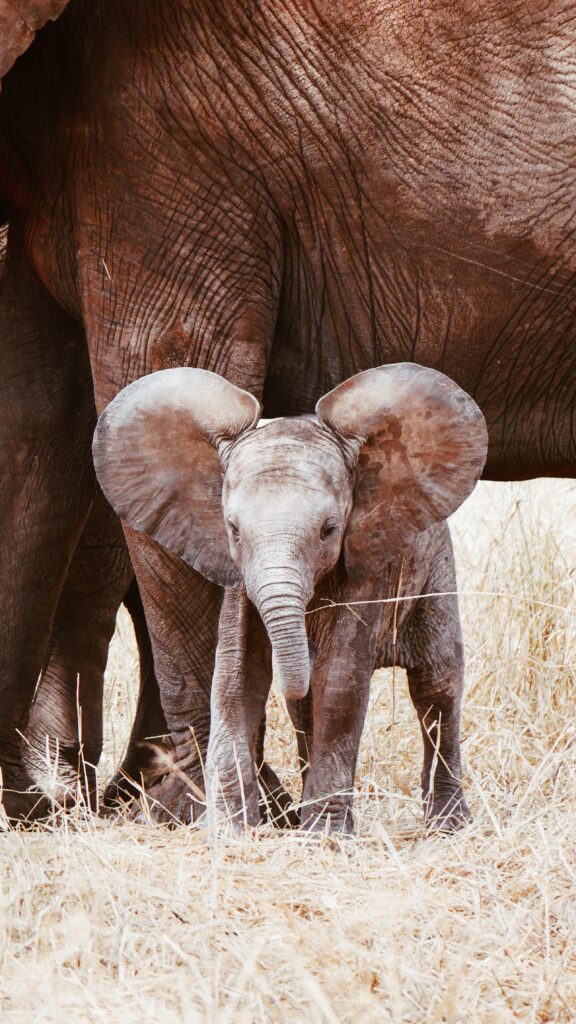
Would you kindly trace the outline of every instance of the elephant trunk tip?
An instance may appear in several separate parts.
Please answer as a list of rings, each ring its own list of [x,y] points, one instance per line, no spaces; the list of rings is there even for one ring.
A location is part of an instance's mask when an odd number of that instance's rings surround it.
[[[279,683],[282,694],[286,700],[300,700],[307,696],[309,689],[309,680],[300,685],[295,685],[291,682],[284,684],[281,679]]]
[[[277,658],[275,652],[273,652],[273,673],[278,682],[279,688],[283,696],[287,700],[301,700],[306,696],[309,690],[310,682],[310,671],[300,672],[296,672],[286,671],[280,659]]]

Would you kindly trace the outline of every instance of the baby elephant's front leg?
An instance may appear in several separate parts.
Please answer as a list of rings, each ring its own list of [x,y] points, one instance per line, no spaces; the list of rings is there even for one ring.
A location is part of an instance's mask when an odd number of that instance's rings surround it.
[[[355,772],[359,746],[367,708],[380,613],[379,605],[370,603],[378,591],[378,583],[371,581],[363,586],[349,584],[343,589],[340,606],[319,613],[330,617],[321,645],[312,677],[313,703],[313,725],[310,766],[304,777],[301,812],[302,828],[307,831],[328,831],[350,834],[354,831],[352,810]],[[346,602],[367,601],[360,618],[351,611]]]
[[[237,828],[257,825],[260,819],[259,806],[259,792],[255,762],[260,724],[263,719],[272,677],[270,645],[258,612],[248,600],[242,586],[226,590],[222,607],[211,699],[211,724],[206,771],[208,815],[211,824],[226,822]]]

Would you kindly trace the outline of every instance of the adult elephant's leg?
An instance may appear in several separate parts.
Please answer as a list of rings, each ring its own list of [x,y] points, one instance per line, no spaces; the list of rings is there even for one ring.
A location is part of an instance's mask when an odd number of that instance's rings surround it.
[[[428,598],[417,603],[415,612],[399,636],[399,647],[405,649],[405,661],[411,698],[418,715],[424,743],[424,760],[422,774],[422,786],[425,820],[429,827],[445,831],[461,828],[471,816],[462,788],[462,771],[460,745],[460,713],[463,689],[464,667],[463,647],[456,590],[457,586],[453,554],[447,527],[446,539],[432,565],[423,593],[444,595],[437,598]]]
[[[103,735],[103,686],[109,645],[114,629],[117,610],[133,576],[133,573],[120,521],[98,490],[67,574],[54,620],[45,662],[30,713],[24,749],[25,762],[37,783],[61,803],[82,793],[92,807],[96,805],[97,767],[101,756]]]
[[[298,826],[300,820],[298,811],[291,796],[282,784],[276,773],[264,758],[264,745],[267,723],[265,709],[257,733],[255,760],[258,784],[262,798],[260,802],[260,818],[262,822],[269,821],[279,828],[294,828]]]
[[[0,413],[0,443],[2,547],[0,559],[0,589],[3,610],[0,619],[0,763],[2,771],[2,802],[9,817],[32,817],[43,813],[47,801],[40,799],[32,776],[23,764],[22,744],[34,691],[43,664],[54,614],[66,572],[94,494],[95,484],[89,449],[95,416],[89,365],[82,330],[53,300],[29,265],[17,227],[11,225],[5,267],[0,282],[0,358],[2,370]]]
[[[145,611],[153,654],[153,661],[168,730],[169,752],[164,769],[166,776],[147,790],[147,811],[156,821],[170,824],[193,821],[204,809],[204,771],[210,728],[210,698],[220,610],[223,591],[196,573],[184,562],[144,536],[127,529],[126,533]]]
[[[234,164],[227,167],[205,154],[210,166],[192,165],[193,149],[180,154],[176,144],[168,141],[161,189],[155,163],[149,180],[130,181],[130,203],[123,188],[117,204],[109,196],[103,209],[86,211],[79,277],[99,411],[128,383],[143,374],[171,366],[198,366],[218,373],[261,398],[274,331],[282,276],[282,237],[263,187]],[[222,592],[156,543],[130,531],[127,537],[150,634],[161,699],[175,753],[175,770],[154,788],[151,813],[162,820],[188,819],[196,804],[192,797],[203,784],[202,769],[207,747],[210,717],[210,692]],[[115,184],[108,175],[92,192],[104,197]],[[165,181],[171,174],[179,200],[177,205]]]
[[[158,684],[155,673],[151,641],[137,584],[134,578],[124,598],[124,603],[131,616],[138,649],[140,684],[136,714],[126,751],[121,764],[106,788],[103,800],[105,806],[112,807],[138,796],[144,786],[154,782],[165,772],[165,768],[158,767],[158,748],[161,753],[161,739],[167,732],[166,720],[161,704]]]
[[[265,763],[263,754],[265,719],[262,724],[261,753],[256,761],[262,765],[259,771],[259,780],[264,789],[265,801],[270,809],[269,814],[274,822],[281,827],[298,827],[300,823],[300,807],[294,805],[293,801],[270,766]],[[295,701],[287,700],[288,712],[296,733],[298,757],[302,785],[304,789],[311,761],[313,736],[313,714],[312,690],[301,700]]]
[[[341,606],[320,611],[319,615],[330,616],[329,623],[323,622],[322,636],[312,676],[313,732],[310,766],[304,782],[301,809],[302,829],[353,833],[353,817],[352,812],[354,777],[360,741],[367,707],[381,612],[379,605],[368,604],[361,608],[361,617]],[[346,584],[337,599],[338,603],[369,601],[379,595],[377,582],[361,586]]]

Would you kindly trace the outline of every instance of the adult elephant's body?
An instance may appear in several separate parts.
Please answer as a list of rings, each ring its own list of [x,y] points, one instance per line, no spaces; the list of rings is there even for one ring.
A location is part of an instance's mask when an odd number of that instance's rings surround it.
[[[530,4],[483,0],[472,8],[449,2],[395,2],[243,3],[73,0],[57,23],[46,27],[5,79],[0,104],[0,176],[15,238],[21,237],[36,273],[68,318],[85,324],[99,410],[132,378],[165,366],[190,365],[211,368],[264,400],[267,415],[306,412],[335,384],[365,367],[409,359],[441,369],[475,397],[487,419],[491,442],[486,475],[496,478],[575,473],[576,463],[573,423],[576,246],[572,223],[576,213],[576,28],[569,0],[555,0],[536,18]],[[167,717],[185,767],[192,762],[188,725],[194,721],[201,748],[207,738],[208,700],[220,593],[153,543],[131,534],[129,541],[148,618]],[[48,540],[65,551],[65,532],[73,529],[78,503],[66,509],[61,535]],[[47,426],[63,403],[55,392]],[[58,367],[59,354],[51,339],[49,364]],[[70,401],[70,377],[60,383]],[[30,355],[30,374],[37,372],[37,357]]]
[[[479,400],[492,428],[488,476],[572,473],[575,454],[572,434],[575,246],[571,226],[576,210],[573,170],[576,159],[576,30],[569,0],[548,3],[541,19],[514,3],[485,1],[471,11],[448,2],[365,4],[348,0],[318,4],[179,2],[97,3],[74,0],[56,25],[48,25],[5,82],[1,124],[15,157],[7,176],[28,216],[30,251],[41,277],[65,307],[84,318],[101,407],[128,378],[168,364],[209,364],[259,391],[273,342],[267,395],[272,412],[307,410],[326,389],[361,368],[408,357],[446,371]]]

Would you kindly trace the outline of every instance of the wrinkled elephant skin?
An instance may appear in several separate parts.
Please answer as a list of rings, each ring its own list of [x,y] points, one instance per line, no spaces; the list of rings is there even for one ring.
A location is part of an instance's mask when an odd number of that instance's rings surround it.
[[[4,547],[0,586],[5,604],[0,668],[1,760],[7,787],[20,759],[14,730],[23,729],[63,578],[90,502],[89,446],[94,412],[85,399],[91,372],[98,412],[129,382],[155,370],[183,365],[213,370],[261,400],[266,417],[311,413],[320,397],[361,369],[409,360],[444,371],[479,402],[490,431],[486,476],[501,479],[574,474],[576,458],[573,426],[576,240],[570,225],[575,209],[576,28],[569,0],[552,0],[541,19],[530,2],[479,0],[473,10],[449,0],[375,0],[333,0],[296,4],[280,1],[183,4],[174,0],[74,0],[55,23],[45,25],[4,78],[0,102],[0,212],[11,221],[8,267],[0,288],[0,337],[3,383],[0,429],[6,485],[0,497]],[[147,618],[163,706],[178,762],[191,776],[206,753],[221,589],[157,543],[131,531],[126,534]],[[56,582],[36,598],[38,571]]]
[[[17,57],[29,47],[35,36],[36,31],[42,27],[47,21],[56,19],[66,7],[68,0],[0,0],[0,79],[9,71]]]

